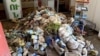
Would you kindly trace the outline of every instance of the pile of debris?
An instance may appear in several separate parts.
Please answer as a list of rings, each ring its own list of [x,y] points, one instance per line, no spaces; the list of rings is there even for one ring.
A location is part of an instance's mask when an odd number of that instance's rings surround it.
[[[37,9],[35,12],[29,13],[29,15],[22,19],[17,20],[13,20],[16,24],[17,22],[17,26],[15,26],[11,29],[9,30],[5,30],[6,37],[8,38],[8,42],[10,47],[12,56],[28,56],[26,55],[31,56],[42,56],[49,55],[46,52],[46,48],[49,47],[51,49],[55,49],[59,55],[59,56],[63,55],[68,56],[88,56],[88,54],[97,56],[98,54],[98,53],[94,48],[93,44],[91,44],[91,42],[87,40],[85,40],[82,36],[80,32],[80,34],[75,36],[74,33],[76,29],[71,27],[74,21],[74,19],[72,18],[67,18],[64,14],[60,13],[56,13],[52,8],[48,7],[40,6],[42,7],[38,8]]]

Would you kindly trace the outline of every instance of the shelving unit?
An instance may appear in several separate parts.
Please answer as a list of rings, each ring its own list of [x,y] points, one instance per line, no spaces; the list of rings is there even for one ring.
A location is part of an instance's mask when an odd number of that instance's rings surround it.
[[[75,9],[75,19],[86,19],[87,17],[87,13],[88,9],[86,5],[87,5],[89,1],[87,0],[88,1],[84,0],[76,0]]]
[[[83,34],[85,23],[84,25],[86,18],[87,20],[87,14],[88,8],[87,4],[89,3],[89,0],[76,0],[75,9],[75,16],[74,17],[77,24],[80,25],[80,21],[82,25],[81,24],[81,28],[82,34]]]

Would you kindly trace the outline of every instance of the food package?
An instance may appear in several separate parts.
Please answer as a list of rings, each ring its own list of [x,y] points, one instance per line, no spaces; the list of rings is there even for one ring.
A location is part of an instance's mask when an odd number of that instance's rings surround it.
[[[61,27],[59,29],[59,35],[62,37],[63,34],[65,38],[66,37],[67,37],[73,33],[73,30],[69,24],[65,24],[61,25]]]
[[[79,43],[72,38],[67,42],[67,44],[68,48],[73,49],[77,49],[79,45]]]

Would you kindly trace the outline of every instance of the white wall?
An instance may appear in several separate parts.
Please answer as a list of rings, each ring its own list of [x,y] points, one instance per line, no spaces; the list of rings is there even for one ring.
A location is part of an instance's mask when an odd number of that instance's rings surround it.
[[[88,5],[88,20],[93,21],[95,15],[94,15],[96,7],[96,0],[90,0],[89,4]]]
[[[48,6],[54,9],[54,4],[55,6],[54,1],[54,0],[48,0]]]
[[[100,30],[100,0],[90,0],[90,3],[88,5],[88,20],[92,21],[92,22],[96,23],[96,30]]]

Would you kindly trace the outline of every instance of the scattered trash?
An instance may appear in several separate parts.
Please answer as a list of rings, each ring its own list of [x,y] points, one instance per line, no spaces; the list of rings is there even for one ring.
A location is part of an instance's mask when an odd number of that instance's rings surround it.
[[[64,14],[60,13],[57,13],[52,9],[48,7],[41,7],[39,8],[34,12],[30,13],[28,13],[30,14],[26,17],[19,20],[12,20],[17,23],[18,23],[17,26],[9,30],[5,30],[5,34],[8,39],[10,40],[9,43],[12,55],[13,56],[28,56],[26,55],[31,56],[38,56],[45,55],[46,51],[47,46],[48,47],[52,49],[55,49],[58,54],[61,55],[65,53],[65,56],[88,56],[88,52],[89,53],[93,55],[98,55],[98,51],[94,51],[94,47],[92,43],[91,45],[91,42],[87,40],[85,40],[81,34],[82,34],[83,26],[83,22],[80,22],[81,25],[77,25],[72,22],[75,22],[74,18],[70,17],[72,18],[67,18]],[[78,33],[79,35],[78,35],[75,36],[74,33]],[[100,35],[99,33],[98,37]],[[73,27],[74,26],[76,27]]]

